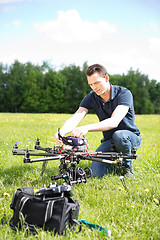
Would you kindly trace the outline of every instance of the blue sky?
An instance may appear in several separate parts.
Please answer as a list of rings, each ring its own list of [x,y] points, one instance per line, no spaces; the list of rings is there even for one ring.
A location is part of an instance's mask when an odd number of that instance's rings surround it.
[[[43,61],[48,61],[53,67],[57,69],[61,66],[72,64],[82,66],[86,60],[89,64],[98,63],[104,64],[110,74],[126,74],[131,67],[135,70],[139,69],[141,73],[148,75],[150,80],[153,79],[160,81],[160,0],[77,0],[0,0],[0,62],[10,65],[16,59],[23,63],[30,61],[35,64],[42,64]]]

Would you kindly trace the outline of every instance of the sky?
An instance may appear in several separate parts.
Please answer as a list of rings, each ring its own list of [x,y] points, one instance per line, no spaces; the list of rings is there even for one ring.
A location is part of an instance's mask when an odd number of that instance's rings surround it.
[[[127,74],[131,67],[134,71],[138,71],[148,76],[150,80],[154,79],[160,83],[160,0],[0,0],[0,63],[11,65],[16,59],[22,63],[30,62],[41,65],[46,60],[54,69],[58,69],[64,66],[72,64],[82,67],[85,61],[89,64],[99,63],[105,66],[109,74]]]

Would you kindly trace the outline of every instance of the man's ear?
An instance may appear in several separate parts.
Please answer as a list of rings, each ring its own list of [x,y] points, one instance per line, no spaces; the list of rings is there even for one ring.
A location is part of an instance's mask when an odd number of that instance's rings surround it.
[[[107,75],[105,75],[106,82],[110,81],[109,80],[109,76]]]

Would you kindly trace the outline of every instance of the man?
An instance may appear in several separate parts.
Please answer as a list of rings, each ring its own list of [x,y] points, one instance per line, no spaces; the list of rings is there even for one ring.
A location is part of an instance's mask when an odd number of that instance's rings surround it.
[[[67,120],[60,130],[61,135],[63,136],[71,131],[71,136],[77,137],[81,137],[85,135],[90,132],[102,131],[104,137],[101,141],[101,145],[95,150],[105,152],[109,151],[112,142],[117,152],[121,152],[124,154],[131,154],[132,147],[138,148],[141,142],[140,132],[134,122],[135,118],[134,114],[133,99],[131,92],[127,89],[122,87],[110,84],[108,75],[105,67],[99,64],[95,64],[88,67],[86,71],[86,74],[88,82],[93,91],[86,95],[80,104],[79,108],[72,117]],[[104,163],[92,162],[91,168],[94,176],[102,177],[105,174],[112,168]],[[83,126],[77,127],[78,123],[85,117],[89,109],[93,109],[99,118],[99,122]],[[125,173],[131,175],[133,174],[132,161],[131,159],[125,159]],[[58,137],[58,133],[54,135],[56,142],[61,143]]]

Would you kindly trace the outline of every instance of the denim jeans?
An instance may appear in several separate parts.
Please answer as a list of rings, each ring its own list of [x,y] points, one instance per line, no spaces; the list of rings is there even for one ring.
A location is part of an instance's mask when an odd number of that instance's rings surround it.
[[[141,141],[141,136],[138,136],[132,132],[127,130],[119,130],[113,133],[112,139],[106,140],[107,141],[102,141],[101,145],[96,149],[96,152],[100,151],[102,152],[106,152],[110,151],[111,143],[113,143],[115,148],[117,152],[121,152],[126,155],[130,155],[133,148],[133,146],[136,150],[139,148]],[[92,162],[91,167],[92,173],[93,171],[93,176],[101,177],[108,173],[112,172],[113,170],[113,166],[108,164],[97,162]],[[125,168],[130,168],[133,173],[132,160],[133,159],[126,159],[124,160]]]

